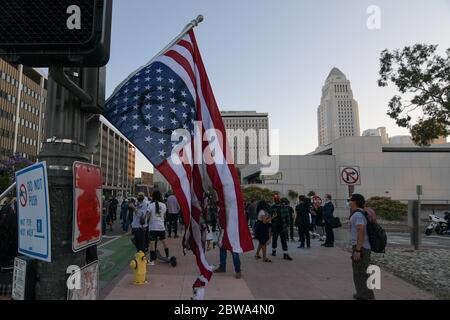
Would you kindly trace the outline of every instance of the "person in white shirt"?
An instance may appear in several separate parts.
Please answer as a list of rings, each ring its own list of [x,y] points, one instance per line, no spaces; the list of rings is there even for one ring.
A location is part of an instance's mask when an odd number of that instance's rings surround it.
[[[157,257],[156,250],[156,243],[159,239],[162,242],[165,252],[167,259],[169,256],[169,250],[167,245],[166,240],[165,217],[167,212],[167,207],[163,202],[162,195],[160,191],[154,191],[152,196],[153,202],[148,206],[149,214],[149,221],[148,225],[150,245],[150,265],[154,265]]]

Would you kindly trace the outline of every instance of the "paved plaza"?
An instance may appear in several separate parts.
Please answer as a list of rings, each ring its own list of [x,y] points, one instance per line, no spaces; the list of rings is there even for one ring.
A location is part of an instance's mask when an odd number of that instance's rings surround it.
[[[272,263],[264,263],[254,258],[254,252],[243,255],[241,259],[243,278],[235,280],[231,257],[229,254],[226,274],[215,274],[207,287],[205,299],[211,300],[295,299],[302,300],[351,300],[354,290],[350,257],[348,253],[339,247],[331,248],[322,248],[317,240],[313,240],[311,250],[297,249],[298,242],[289,242],[290,253],[295,260],[291,261],[283,261],[280,254],[274,258]],[[171,254],[177,255],[178,265],[174,268],[161,262],[148,267],[148,284],[141,286],[132,285],[133,273],[128,267],[123,268],[118,274],[102,291],[102,298],[108,300],[157,300],[161,299],[182,300],[187,300],[191,298],[192,292],[191,286],[197,274],[193,255],[189,252],[186,256],[182,255],[180,239],[169,239]],[[381,284],[382,289],[376,291],[376,298],[380,300],[402,300],[406,299],[419,300],[436,299],[433,295],[410,284],[386,271],[382,270]],[[208,261],[212,264],[218,264],[219,258],[219,253],[217,248],[207,253]],[[130,240],[126,239],[129,254],[133,255],[133,248]],[[118,243],[124,239],[117,239]]]

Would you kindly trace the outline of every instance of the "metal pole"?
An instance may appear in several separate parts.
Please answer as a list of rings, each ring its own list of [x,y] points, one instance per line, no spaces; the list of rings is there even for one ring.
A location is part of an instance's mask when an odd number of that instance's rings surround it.
[[[419,250],[420,242],[420,230],[419,226],[420,206],[420,202],[416,200],[409,202],[409,207],[408,209],[410,218],[411,238],[411,245],[413,245],[415,250]]]
[[[72,246],[73,198],[73,177],[72,166],[75,161],[89,162],[89,153],[86,141],[86,124],[89,115],[80,109],[81,102],[76,96],[54,81],[50,75],[48,86],[48,101],[46,119],[46,138],[39,159],[47,162],[50,208],[52,243],[52,263],[37,262],[37,273],[36,296],[37,300],[65,300],[67,296],[67,287],[66,282],[68,277],[67,268],[72,265],[81,267],[86,265],[86,252],[73,253]],[[78,70],[70,69],[66,72],[71,76],[73,82],[80,86],[81,75]],[[75,71],[79,74],[77,78]]]

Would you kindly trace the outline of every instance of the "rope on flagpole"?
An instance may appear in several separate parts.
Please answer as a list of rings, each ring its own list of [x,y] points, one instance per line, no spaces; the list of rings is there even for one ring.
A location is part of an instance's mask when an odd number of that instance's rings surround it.
[[[139,72],[143,69],[149,65],[154,62],[154,60],[165,53],[174,45],[180,40],[190,31],[196,27],[202,22],[204,21],[204,16],[200,14],[197,18],[193,20],[188,24],[186,26],[179,35],[172,40],[168,45],[157,54],[147,63],[143,66],[132,72],[130,76],[128,77],[118,85],[110,97],[113,97],[122,86],[126,83]],[[109,102],[110,98],[108,98],[106,102],[106,104]]]

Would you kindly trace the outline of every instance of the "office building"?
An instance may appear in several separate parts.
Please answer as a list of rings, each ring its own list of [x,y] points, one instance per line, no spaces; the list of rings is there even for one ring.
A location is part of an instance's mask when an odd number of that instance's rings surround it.
[[[388,135],[385,127],[380,127],[376,129],[369,129],[365,130],[362,134],[362,136],[377,136],[381,137],[383,145],[384,144],[388,144],[389,142],[389,135]]]
[[[255,111],[223,111],[221,114],[225,127],[229,144],[232,151],[233,152],[234,162],[239,168],[249,164],[257,164],[259,161],[261,156],[267,156],[269,153],[269,121],[267,113],[259,113]]]
[[[35,69],[20,65],[14,65],[0,59],[0,160],[4,160],[16,154],[28,159],[33,162],[37,160],[37,156],[41,148],[44,135],[44,127],[45,111],[47,95],[47,77]]]
[[[358,104],[354,98],[350,82],[342,72],[337,68],[333,68],[327,78],[322,90],[322,96],[320,105],[318,109],[318,126],[319,146],[329,145],[339,137],[360,136],[360,128]]]
[[[117,195],[126,195],[132,192],[135,174],[135,156],[136,150],[134,146],[102,120],[99,132],[99,145],[97,153],[92,156],[92,163],[98,165],[102,168],[103,178],[103,189],[105,193]]]

